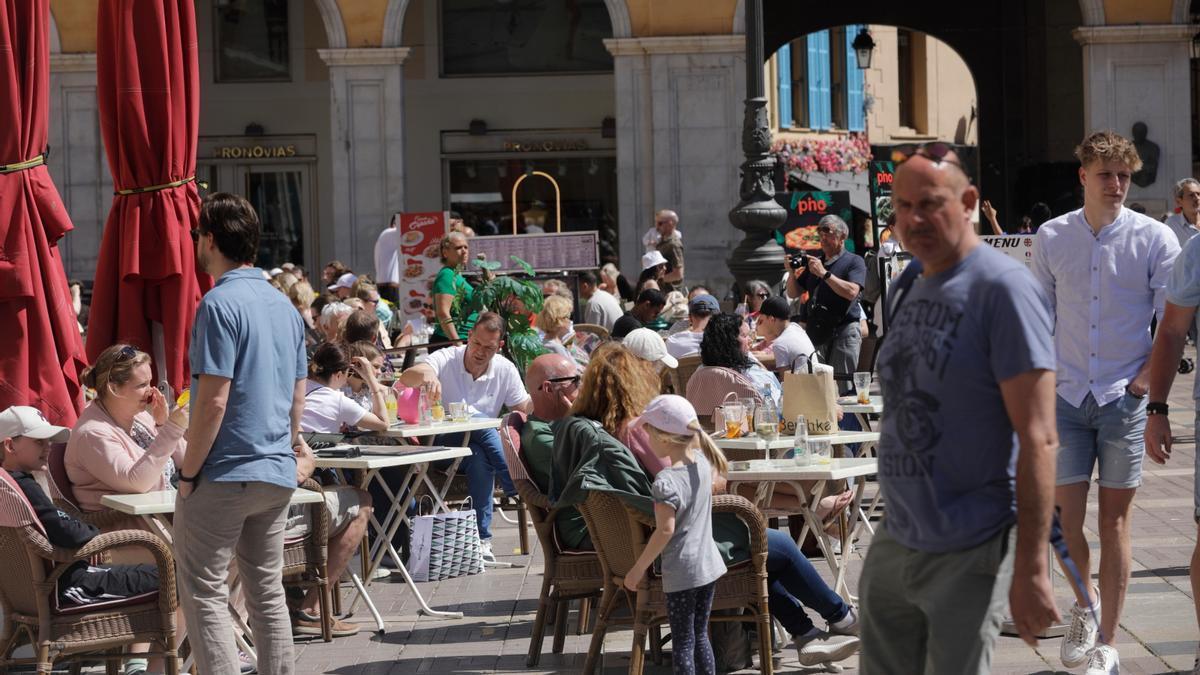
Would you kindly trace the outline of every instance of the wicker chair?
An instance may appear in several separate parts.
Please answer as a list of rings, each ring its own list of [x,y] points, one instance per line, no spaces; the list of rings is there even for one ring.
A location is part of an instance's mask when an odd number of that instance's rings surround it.
[[[324,502],[304,504],[302,508],[314,510],[310,517],[311,529],[304,537],[296,540],[285,541],[283,555],[283,580],[285,585],[318,589],[322,624],[322,637],[325,642],[332,642],[332,626],[334,618],[331,583],[328,577],[327,559],[329,532],[329,519]],[[309,479],[299,487],[323,494],[323,489],[316,481]]]
[[[577,323],[573,325],[574,332],[590,333],[599,336],[602,341],[607,341],[611,339],[611,334],[609,330],[603,326],[596,324]]]
[[[647,574],[634,595],[623,588],[623,578],[640,555],[654,525],[653,517],[626,506],[616,495],[592,490],[580,508],[604,571],[605,584],[598,619],[584,667],[585,674],[594,672],[617,598],[623,595],[633,611],[634,632],[629,673],[638,675],[643,671],[646,634],[651,627],[666,623],[666,599],[661,579]],[[767,675],[772,673],[771,624],[768,608],[767,575],[766,567],[767,547],[764,519],[750,502],[740,496],[718,495],[713,498],[713,513],[733,513],[746,524],[750,535],[751,560],[729,568],[716,584],[712,609],[748,609],[748,613],[736,615],[711,615],[710,621],[756,622],[759,639],[760,670]]]
[[[178,675],[175,613],[177,605],[174,565],[170,550],[159,537],[140,530],[127,530],[100,534],[76,551],[53,547],[23,493],[6,471],[0,470],[0,568],[5,571],[0,583],[0,609],[3,615],[3,627],[0,631],[0,672],[7,672],[10,666],[36,663],[38,673],[50,674],[53,663],[63,657],[85,654],[107,660],[107,673],[118,673],[122,647],[148,641],[162,648],[148,656],[163,656],[169,674]],[[158,569],[160,590],[154,594],[98,605],[58,607],[57,580],[76,562],[90,560],[112,548],[136,546],[150,550]],[[10,656],[18,646],[32,642],[37,656],[31,659],[14,659]]]
[[[685,396],[687,389],[687,385],[693,375],[702,365],[700,354],[696,354],[679,358],[677,367],[666,371],[669,375],[671,388],[676,395]]]
[[[51,445],[47,463],[50,477],[54,487],[58,491],[58,495],[51,495],[56,506],[65,512],[82,521],[92,525],[103,531],[111,531],[121,529],[142,529],[140,520],[136,517],[111,509],[92,512],[82,510],[78,505],[66,470],[65,461],[66,444],[59,443]]]
[[[527,660],[527,667],[536,667],[540,658],[547,619],[553,615],[555,623],[553,653],[562,653],[566,634],[566,620],[571,599],[581,599],[579,632],[585,629],[590,610],[590,599],[599,595],[604,583],[604,576],[597,554],[592,551],[567,551],[561,548],[554,533],[556,510],[531,479],[520,450],[520,432],[526,420],[524,413],[513,412],[509,415],[501,429],[501,436],[510,472],[525,508],[533,522],[544,559],[543,582]]]

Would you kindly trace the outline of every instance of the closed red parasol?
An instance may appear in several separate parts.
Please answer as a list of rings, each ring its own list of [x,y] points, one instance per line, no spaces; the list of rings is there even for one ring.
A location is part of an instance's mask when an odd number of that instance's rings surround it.
[[[158,381],[167,380],[175,392],[187,387],[189,373],[187,355],[191,327],[202,291],[211,286],[211,279],[196,268],[191,230],[196,227],[200,202],[195,181],[199,104],[198,58],[193,0],[107,0],[99,4],[97,43],[97,90],[103,139],[116,192],[105,227],[98,259],[87,339],[87,355],[94,360],[104,348],[121,341],[132,344],[153,355]]]
[[[49,0],[0,0],[0,328],[0,410],[13,405],[29,405],[40,409],[53,424],[69,426],[75,422],[82,404],[79,381],[84,362],[83,349],[57,243],[73,227],[45,164],[48,131],[49,45],[48,38]]]

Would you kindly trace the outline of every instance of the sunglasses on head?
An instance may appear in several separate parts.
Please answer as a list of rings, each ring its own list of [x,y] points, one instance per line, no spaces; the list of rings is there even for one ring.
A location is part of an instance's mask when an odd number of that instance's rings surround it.
[[[138,353],[137,349],[129,345],[127,345],[121,349],[117,355],[115,362],[123,362],[135,358]]]
[[[923,144],[905,144],[894,146],[891,153],[891,160],[898,166],[911,159],[915,156],[919,156],[939,165],[943,163],[950,164],[958,168],[965,174],[970,175],[965,166],[960,162],[948,156],[955,150],[949,144],[942,142],[932,142]]]

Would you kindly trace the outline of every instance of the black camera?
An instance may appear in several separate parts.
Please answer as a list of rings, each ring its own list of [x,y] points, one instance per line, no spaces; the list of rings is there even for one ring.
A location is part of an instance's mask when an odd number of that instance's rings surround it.
[[[798,253],[796,254],[789,254],[788,258],[791,266],[795,270],[804,270],[807,266],[807,255],[802,253]]]

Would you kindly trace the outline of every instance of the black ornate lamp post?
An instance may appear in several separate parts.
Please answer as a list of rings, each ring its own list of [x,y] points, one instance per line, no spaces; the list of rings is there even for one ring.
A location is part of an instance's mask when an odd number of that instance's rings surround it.
[[[752,279],[761,279],[773,284],[782,274],[784,251],[775,241],[773,234],[785,221],[787,213],[774,199],[775,190],[773,181],[775,158],[770,155],[771,133],[768,124],[763,74],[764,57],[762,19],[762,0],[746,0],[746,91],[742,143],[745,160],[741,166],[740,202],[729,214],[730,222],[745,233],[745,238],[734,250],[727,262],[741,289]]]

